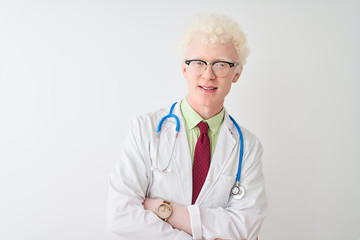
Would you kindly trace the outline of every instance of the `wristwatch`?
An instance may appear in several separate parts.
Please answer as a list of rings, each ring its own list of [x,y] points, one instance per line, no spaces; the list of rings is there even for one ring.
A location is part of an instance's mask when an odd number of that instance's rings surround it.
[[[165,221],[171,216],[172,212],[172,206],[170,202],[164,200],[159,206],[156,210],[156,215],[161,219]]]

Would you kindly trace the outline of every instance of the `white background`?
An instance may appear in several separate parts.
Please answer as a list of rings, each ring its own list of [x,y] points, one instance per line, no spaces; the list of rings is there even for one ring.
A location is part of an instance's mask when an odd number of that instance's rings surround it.
[[[338,239],[351,240],[360,239],[360,153],[360,82],[360,1],[202,1],[118,1],[114,0],[90,1],[36,1],[2,0],[0,6],[0,240],[97,240],[114,239],[106,228],[106,201],[108,177],[118,156],[130,121],[135,116],[166,106],[186,96],[186,85],[183,79],[175,49],[177,40],[183,27],[192,17],[201,12],[224,13],[240,23],[246,33],[252,51],[239,82],[234,85],[226,103],[228,110],[240,124],[253,131],[261,140],[265,150],[263,159],[270,210],[260,236],[262,240]]]

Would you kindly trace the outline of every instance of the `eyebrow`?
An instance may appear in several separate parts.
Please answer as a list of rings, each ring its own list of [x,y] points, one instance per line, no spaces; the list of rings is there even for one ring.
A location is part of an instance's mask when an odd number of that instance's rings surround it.
[[[233,62],[232,60],[226,57],[219,57],[218,59],[217,57],[215,61],[211,61],[213,62],[222,61],[229,62]],[[194,59],[198,60],[201,60],[206,61],[202,59],[204,59],[205,58],[198,56],[192,56],[188,58],[185,59],[190,60],[196,60]]]
[[[217,61],[222,61],[233,62],[230,58],[224,57],[220,57],[220,59],[219,57]]]

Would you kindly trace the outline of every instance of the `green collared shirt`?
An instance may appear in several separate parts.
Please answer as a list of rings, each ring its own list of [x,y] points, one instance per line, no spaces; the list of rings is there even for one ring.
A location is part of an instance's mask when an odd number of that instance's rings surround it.
[[[185,124],[185,125],[189,146],[192,161],[194,156],[195,147],[200,134],[199,128],[197,126],[199,122],[203,121],[209,124],[209,128],[208,135],[210,140],[211,150],[211,157],[214,151],[219,133],[220,126],[223,123],[225,112],[224,108],[216,115],[210,119],[206,120],[202,119],[202,117],[191,107],[186,98],[181,102],[181,111]]]

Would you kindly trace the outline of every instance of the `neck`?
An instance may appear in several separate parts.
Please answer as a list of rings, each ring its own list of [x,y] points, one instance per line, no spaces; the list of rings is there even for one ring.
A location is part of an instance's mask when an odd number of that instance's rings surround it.
[[[205,105],[199,104],[194,103],[196,102],[191,101],[191,99],[187,98],[188,102],[193,109],[205,120],[207,120],[217,115],[223,108],[223,103],[220,103],[216,105],[209,105],[203,104]]]

